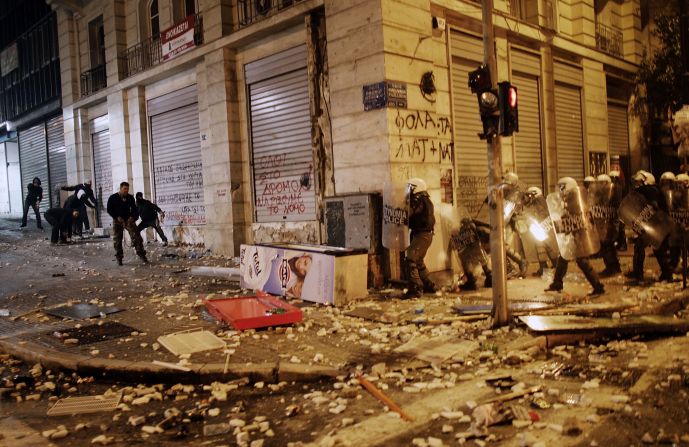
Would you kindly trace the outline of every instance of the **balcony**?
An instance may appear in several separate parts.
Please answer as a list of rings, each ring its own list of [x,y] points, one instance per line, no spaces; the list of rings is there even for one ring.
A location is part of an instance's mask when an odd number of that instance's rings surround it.
[[[107,80],[105,64],[101,64],[92,69],[82,73],[80,78],[81,84],[81,97],[89,96],[98,91],[107,87]]]
[[[123,70],[122,77],[127,78],[157,65],[164,61],[162,52],[160,35],[156,35],[138,43],[121,53],[119,57],[122,63]],[[197,46],[203,44],[203,26],[201,13],[195,14],[194,31],[194,44]]]
[[[621,31],[615,28],[606,26],[599,23],[596,26],[596,46],[599,50],[614,56],[619,57],[623,57],[622,48],[623,36]]]
[[[238,18],[238,28],[242,28],[274,15],[281,11],[290,7],[298,3],[303,0],[238,0],[237,6]]]

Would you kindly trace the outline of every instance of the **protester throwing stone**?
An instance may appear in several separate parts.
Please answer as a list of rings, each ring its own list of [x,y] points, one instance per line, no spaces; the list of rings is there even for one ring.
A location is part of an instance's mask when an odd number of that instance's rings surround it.
[[[41,182],[40,178],[36,177],[27,186],[27,193],[24,204],[21,228],[26,227],[29,207],[33,208],[36,218],[37,224],[37,228],[43,229],[39,210],[40,203],[43,197],[42,192]]]
[[[137,254],[144,263],[148,263],[145,250],[143,246],[143,241],[136,227],[136,221],[139,217],[137,207],[133,196],[129,195],[129,183],[121,182],[119,191],[110,196],[107,203],[107,211],[113,220],[114,245],[117,261],[119,265],[123,265],[123,250],[122,241],[125,228],[131,237],[132,244]]]
[[[74,223],[78,234],[82,234],[82,226],[88,232],[90,232],[90,224],[86,210],[87,206],[93,209],[97,208],[97,202],[93,192],[91,180],[87,180],[83,183],[72,186],[63,186],[60,190],[74,192],[67,200],[77,200],[79,201],[78,205],[79,217]],[[65,203],[65,207],[67,207],[68,203]]]
[[[143,192],[136,192],[136,204],[141,221],[138,225],[137,230],[139,233],[149,227],[154,228],[163,242],[163,246],[167,246],[168,240],[163,231],[160,225],[159,215],[164,219],[165,213],[158,206],[150,201],[143,198]]]
[[[79,216],[79,212],[77,209],[69,208],[51,208],[44,213],[45,220],[52,226],[51,235],[51,244],[64,243],[68,243],[72,235],[72,224]]]

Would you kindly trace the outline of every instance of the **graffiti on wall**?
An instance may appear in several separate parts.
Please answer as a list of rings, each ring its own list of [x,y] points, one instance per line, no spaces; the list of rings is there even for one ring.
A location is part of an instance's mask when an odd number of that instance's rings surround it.
[[[392,154],[395,160],[413,162],[450,163],[454,162],[454,149],[452,139],[452,127],[450,117],[439,115],[434,112],[416,110],[412,111],[398,111],[394,119],[394,126],[397,130],[398,138],[392,143]]]
[[[165,160],[157,159],[154,170],[156,190],[156,201],[159,207],[165,211],[165,225],[177,225],[181,222],[186,225],[204,225],[206,221],[203,187],[202,164],[200,160],[185,161]]]
[[[457,178],[457,190],[458,202],[466,207],[469,212],[472,216],[476,216],[480,211],[487,212],[487,208],[482,206],[487,194],[487,176],[465,176],[459,175]]]
[[[255,174],[256,208],[257,213],[269,216],[298,216],[314,212],[313,164],[309,164],[305,168],[305,163],[291,160],[289,154],[284,153],[280,154],[272,154],[256,157],[254,169]]]

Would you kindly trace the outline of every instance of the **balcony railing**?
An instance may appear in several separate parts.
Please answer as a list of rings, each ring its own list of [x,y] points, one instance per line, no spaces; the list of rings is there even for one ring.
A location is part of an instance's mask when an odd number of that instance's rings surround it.
[[[238,0],[237,8],[238,14],[238,27],[241,28],[252,24],[276,14],[281,11],[304,0]]]
[[[163,60],[160,36],[156,35],[138,43],[124,51],[120,56],[123,68],[123,78],[126,78],[160,64]],[[195,46],[203,43],[203,26],[201,13],[195,14],[194,37]]]
[[[96,67],[81,74],[81,95],[83,98],[107,87],[107,80],[105,64],[96,66]]]
[[[619,57],[623,56],[622,49],[623,36],[620,30],[598,23],[596,27],[596,45],[598,49],[611,55]]]

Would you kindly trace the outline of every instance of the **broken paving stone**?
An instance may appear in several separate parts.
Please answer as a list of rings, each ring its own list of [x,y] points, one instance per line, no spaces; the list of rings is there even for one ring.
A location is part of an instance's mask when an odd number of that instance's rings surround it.
[[[445,424],[442,426],[442,433],[452,433],[454,429],[453,425]]]
[[[130,425],[135,427],[141,425],[146,421],[146,417],[142,415],[140,416],[130,416],[127,423]]]
[[[246,424],[246,422],[245,421],[241,419],[235,418],[236,419],[232,419],[229,421],[229,425],[232,427],[238,427],[240,428],[245,426]]]
[[[208,424],[204,425],[203,430],[203,436],[214,436],[229,433],[231,429],[230,424],[226,423],[220,423],[218,424]]]
[[[330,413],[335,414],[339,414],[346,410],[346,405],[340,404],[333,408],[330,408],[329,411]]]
[[[655,439],[649,434],[651,433],[646,432],[641,439],[642,443],[647,444],[651,444],[655,443]]]
[[[108,445],[113,442],[114,438],[114,437],[101,434],[95,437],[91,440],[91,444]]]
[[[208,410],[208,416],[213,417],[215,417],[219,415],[221,410],[218,408],[213,408]]]
[[[562,427],[562,433],[563,435],[575,437],[580,435],[583,431],[580,424],[579,420],[575,417],[570,417],[564,420]]]
[[[251,447],[263,447],[264,441],[263,439],[259,439],[251,441],[250,446]]]
[[[455,419],[459,419],[463,417],[465,414],[461,411],[445,411],[440,413],[440,414],[443,418],[452,420]]]
[[[161,427],[155,426],[144,426],[140,429],[145,433],[150,434],[156,434],[163,433],[164,431]]]

